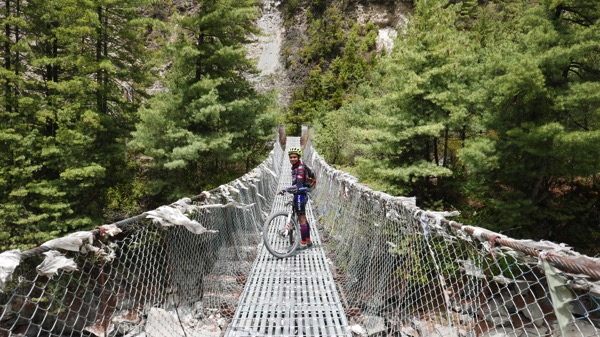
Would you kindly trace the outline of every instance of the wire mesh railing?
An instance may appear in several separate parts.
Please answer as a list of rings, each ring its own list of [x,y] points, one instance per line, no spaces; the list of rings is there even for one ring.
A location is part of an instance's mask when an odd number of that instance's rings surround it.
[[[335,278],[354,332],[361,335],[380,336],[600,336],[600,260],[582,255],[563,245],[545,241],[517,240],[477,227],[467,226],[445,219],[456,214],[449,212],[427,212],[416,207],[414,198],[395,197],[371,190],[346,173],[333,169],[314,151],[309,141],[304,154],[305,161],[318,173],[318,185],[313,195],[315,213],[333,266]]]
[[[277,186],[283,151],[278,142],[268,158],[253,171],[228,184],[190,199],[182,199],[172,204],[111,225],[105,225],[88,232],[78,232],[64,238],[50,241],[37,248],[22,252],[15,250],[0,253],[0,336],[220,336],[232,315],[260,243],[260,226],[268,213]]]
[[[370,190],[348,175],[330,167],[308,143],[303,157],[318,173],[318,183],[311,200],[323,244],[327,250],[338,289],[353,333],[358,336],[600,336],[600,262],[596,259],[582,255],[563,245],[545,241],[517,240],[480,228],[468,226],[447,220],[453,213],[423,211],[415,206],[415,199],[396,197]],[[52,241],[29,251],[9,251],[0,254],[0,336],[222,336],[234,312],[260,244],[260,227],[271,206],[279,178],[284,152],[277,142],[268,159],[255,169],[239,179],[191,199],[184,199],[120,222]]]

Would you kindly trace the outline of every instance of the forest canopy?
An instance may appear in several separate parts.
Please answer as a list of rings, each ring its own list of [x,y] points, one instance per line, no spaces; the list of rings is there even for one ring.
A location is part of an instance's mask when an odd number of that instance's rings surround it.
[[[330,164],[350,172],[372,188],[396,195],[415,196],[421,208],[462,211],[461,222],[494,230],[518,238],[543,239],[564,242],[592,255],[600,253],[595,242],[600,236],[599,184],[600,164],[600,2],[595,0],[373,1],[390,9],[400,4],[412,7],[407,26],[399,26],[393,50],[378,51],[376,43],[379,26],[373,22],[360,22],[348,14],[357,3],[343,0],[282,1],[281,7],[288,29],[296,22],[306,23],[301,46],[282,50],[288,73],[300,73],[288,106],[277,107],[272,93],[260,94],[248,79],[256,70],[246,53],[246,46],[258,32],[255,25],[260,3],[249,0],[196,1],[183,3],[148,0],[125,0],[36,2],[13,0],[0,3],[0,20],[4,29],[0,39],[0,187],[0,249],[28,248],[58,236],[138,214],[181,197],[194,195],[236,178],[258,164],[269,152],[277,119],[284,120],[291,134],[303,124],[315,125],[315,146]]]
[[[353,173],[372,188],[396,195],[415,196],[423,208],[461,210],[463,222],[501,232],[509,236],[565,242],[593,254],[599,253],[595,243],[600,235],[599,184],[600,162],[600,2],[591,0],[497,1],[474,2],[465,1],[426,0],[414,2],[414,11],[404,32],[397,37],[393,51],[378,57],[361,70],[361,81],[349,81],[347,86],[326,85],[333,79],[338,81],[342,78],[340,70],[353,64],[348,51],[362,53],[361,59],[369,59],[370,50],[356,49],[353,28],[344,29],[339,35],[345,37],[337,53],[310,63],[313,69],[306,86],[297,92],[298,102],[310,102],[311,109],[297,110],[293,104],[288,112],[290,119],[317,125],[317,146],[328,162]],[[313,21],[312,25],[335,25],[337,21],[324,14]],[[315,92],[314,86],[330,90]],[[312,37],[309,41],[326,39]]]
[[[257,32],[254,24],[258,11],[254,1],[240,0],[198,1],[179,7],[170,2],[141,0],[41,1],[12,0],[0,4],[0,20],[4,30],[0,37],[0,57],[3,61],[0,75],[0,249],[32,247],[52,238],[138,214],[181,197],[197,195],[203,190],[213,188],[242,174],[261,161],[269,150],[275,124],[271,97],[255,91],[247,76],[255,71],[244,49],[250,35]]]

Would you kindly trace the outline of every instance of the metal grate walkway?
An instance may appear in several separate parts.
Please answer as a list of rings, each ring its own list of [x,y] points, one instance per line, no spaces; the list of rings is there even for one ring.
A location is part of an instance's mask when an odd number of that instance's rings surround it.
[[[313,248],[298,251],[295,255],[286,259],[278,259],[272,256],[263,245],[260,249],[258,255],[239,301],[236,312],[228,328],[226,336],[351,336],[346,316],[329,267],[329,263],[325,255],[312,211],[310,200],[307,206],[307,215],[311,228],[311,238],[314,243]],[[278,188],[283,188],[291,185],[290,164],[284,157]],[[284,201],[291,196],[287,195],[283,197],[275,197],[272,213],[284,209]],[[299,146],[301,140],[297,137],[288,137],[287,146]]]

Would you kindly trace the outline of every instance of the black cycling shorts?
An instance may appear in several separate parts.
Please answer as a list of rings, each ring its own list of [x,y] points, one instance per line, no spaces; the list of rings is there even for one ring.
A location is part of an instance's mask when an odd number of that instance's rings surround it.
[[[306,211],[307,195],[305,194],[294,194],[293,205],[295,214],[298,215],[306,215]]]

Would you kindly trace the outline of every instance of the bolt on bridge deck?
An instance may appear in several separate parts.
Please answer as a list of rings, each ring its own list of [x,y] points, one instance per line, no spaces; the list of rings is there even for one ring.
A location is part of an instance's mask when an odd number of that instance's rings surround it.
[[[251,272],[239,301],[235,315],[229,325],[226,336],[351,336],[348,323],[321,241],[313,214],[310,199],[307,205],[307,217],[311,227],[311,238],[314,244],[312,248],[297,251],[295,255],[284,259],[278,259],[271,255],[264,246],[260,248]],[[284,159],[278,186],[281,189],[291,185],[291,163]],[[291,196],[275,197],[272,212],[284,210],[284,202]],[[298,137],[288,137],[287,146],[299,146],[300,142]]]

